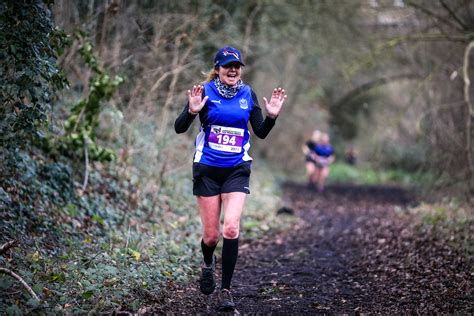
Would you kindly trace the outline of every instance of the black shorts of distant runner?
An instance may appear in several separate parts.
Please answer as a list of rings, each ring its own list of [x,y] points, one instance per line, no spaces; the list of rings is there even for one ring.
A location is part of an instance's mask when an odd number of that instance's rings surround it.
[[[310,155],[309,154],[305,156],[305,161],[307,162],[311,162],[316,164],[317,163],[315,159]]]
[[[239,192],[243,192],[250,195],[249,180],[251,172],[251,161],[247,161],[243,163],[233,167],[224,168],[205,165],[200,163],[193,163],[193,194],[197,196],[214,196],[222,193]]]

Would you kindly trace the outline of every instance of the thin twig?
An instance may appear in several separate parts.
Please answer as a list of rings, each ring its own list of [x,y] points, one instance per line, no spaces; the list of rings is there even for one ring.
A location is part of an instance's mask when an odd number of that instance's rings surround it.
[[[27,290],[30,294],[35,300],[40,301],[39,297],[36,294],[28,284],[18,275],[9,269],[0,267],[0,273],[3,273],[11,276],[19,281]]]
[[[164,173],[166,172],[167,166],[167,159],[165,159],[163,163],[158,176],[158,180],[157,185],[156,192],[159,192],[164,181]]]
[[[82,188],[82,192],[85,192],[88,182],[89,172],[89,166],[88,147],[88,141],[86,140],[84,140],[84,147],[85,165],[85,171],[84,180]]]
[[[404,80],[416,80],[422,78],[418,75],[413,73],[403,74],[395,75],[387,77],[378,78],[374,80],[363,84],[348,92],[340,99],[331,106],[337,109],[342,106],[343,106],[363,93],[372,89],[376,87],[384,85],[395,81]]]
[[[158,124],[159,127],[157,135],[158,139],[161,139],[165,133],[168,125],[170,112],[170,106],[172,105],[175,98],[175,91],[181,72],[186,68],[184,63],[189,55],[192,51],[195,46],[191,45],[184,52],[180,57],[179,53],[183,39],[182,37],[178,37],[175,41],[175,47],[176,53],[173,59],[172,63],[172,67],[176,69],[180,69],[181,71],[173,72],[166,99],[163,106],[161,110],[161,123]]]
[[[127,237],[125,248],[126,249],[128,249],[129,240],[130,236],[130,230],[131,226],[129,223]]]
[[[72,132],[76,132],[78,126],[80,121],[81,121],[82,117],[84,114],[86,106],[84,105],[81,110],[78,116]]]
[[[450,15],[464,30],[468,30],[469,28],[455,13],[444,1],[445,0],[440,0],[441,5],[447,10]]]
[[[103,253],[99,252],[98,253],[93,256],[93,257],[88,259],[84,262],[84,266],[87,266],[93,261],[100,255]]]
[[[247,21],[245,29],[244,42],[242,52],[243,50],[243,56],[248,56],[249,54],[249,50],[251,39],[252,32],[252,28],[253,28],[256,16],[260,13],[260,10],[262,6],[262,2],[259,2],[252,11],[247,19]]]
[[[153,92],[160,87],[161,83],[165,81],[170,75],[173,75],[177,73],[181,73],[184,69],[185,70],[191,66],[192,66],[192,63],[187,63],[189,64],[180,65],[173,68],[173,69],[162,74],[159,79],[155,82],[150,91]]]
[[[406,4],[420,11],[426,15],[427,15],[434,18],[438,21],[456,29],[457,30],[462,32],[463,30],[464,29],[460,28],[450,20],[447,18],[443,16],[437,14],[429,10],[422,5],[417,4],[412,1],[407,1]]]
[[[467,32],[463,34],[456,34],[434,33],[416,33],[408,35],[403,35],[394,37],[392,36],[387,37],[383,37],[384,41],[378,45],[375,49],[371,50],[369,54],[373,55],[381,54],[387,49],[392,49],[398,45],[409,42],[456,42],[463,43],[467,42],[466,37],[474,35],[474,32]]]
[[[18,242],[18,240],[12,240],[7,242],[1,246],[0,247],[0,254],[1,254],[5,253],[8,249],[14,247]]]
[[[468,108],[468,113],[466,121],[466,147],[468,163],[469,168],[468,171],[470,181],[469,185],[469,189],[473,189],[472,185],[472,181],[474,174],[474,163],[472,155],[472,143],[471,139],[472,127],[472,122],[474,115],[474,107],[470,99],[470,82],[468,70],[469,70],[469,56],[471,51],[474,47],[474,41],[471,41],[467,47],[465,51],[464,58],[463,72],[464,84],[464,98]]]

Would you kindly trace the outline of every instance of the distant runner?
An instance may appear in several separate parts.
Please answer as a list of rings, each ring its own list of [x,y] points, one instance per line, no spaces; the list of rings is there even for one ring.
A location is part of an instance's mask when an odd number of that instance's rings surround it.
[[[350,165],[356,165],[357,163],[357,159],[358,155],[357,151],[353,145],[351,145],[347,147],[345,154],[345,162]]]
[[[324,190],[325,182],[330,170],[329,167],[335,160],[333,147],[330,143],[329,135],[316,130],[313,133],[310,141],[308,141],[303,149],[306,155],[306,168],[308,179],[308,188],[317,188],[318,192],[323,192]]]
[[[305,155],[305,159],[306,163],[305,162],[306,171],[308,182],[308,189],[312,189],[316,188],[317,179],[316,178],[316,160],[317,158],[313,150],[313,149],[320,141],[322,132],[318,130],[314,130],[312,134],[310,140],[303,145],[302,150]]]
[[[217,52],[214,61],[214,68],[209,72],[204,85],[193,86],[192,90],[188,90],[188,102],[183,111],[175,121],[175,129],[177,133],[185,133],[198,114],[201,124],[200,133],[196,136],[193,169],[193,193],[197,198],[203,230],[201,245],[203,256],[203,263],[201,267],[200,290],[205,294],[212,294],[215,289],[214,271],[216,259],[214,253],[220,234],[220,220],[221,206],[224,211],[221,290],[219,297],[219,311],[234,311],[235,305],[230,290],[231,282],[238,255],[238,243],[240,220],[246,196],[250,193],[249,184],[252,158],[248,155],[250,134],[248,127],[249,121],[256,136],[262,139],[266,137],[272,128],[286,98],[285,89],[275,88],[272,93],[270,101],[263,97],[267,114],[264,120],[257,97],[253,90],[241,80],[241,74],[244,63],[240,52],[232,47],[224,47]]]

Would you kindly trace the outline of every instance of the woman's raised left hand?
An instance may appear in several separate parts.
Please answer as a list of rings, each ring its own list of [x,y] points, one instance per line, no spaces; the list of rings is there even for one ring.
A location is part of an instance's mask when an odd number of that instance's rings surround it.
[[[278,116],[281,110],[283,104],[287,97],[287,95],[285,95],[285,90],[281,88],[275,88],[272,93],[272,95],[270,101],[268,101],[264,96],[263,98],[268,116],[274,119]]]

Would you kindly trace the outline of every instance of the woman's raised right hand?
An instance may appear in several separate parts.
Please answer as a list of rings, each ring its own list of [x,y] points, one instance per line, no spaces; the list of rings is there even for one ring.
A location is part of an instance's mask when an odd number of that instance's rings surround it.
[[[202,99],[202,95],[204,87],[201,85],[194,85],[192,89],[187,91],[188,97],[189,110],[191,114],[196,114],[201,111],[201,110],[204,106],[208,98],[208,96],[203,97]]]

